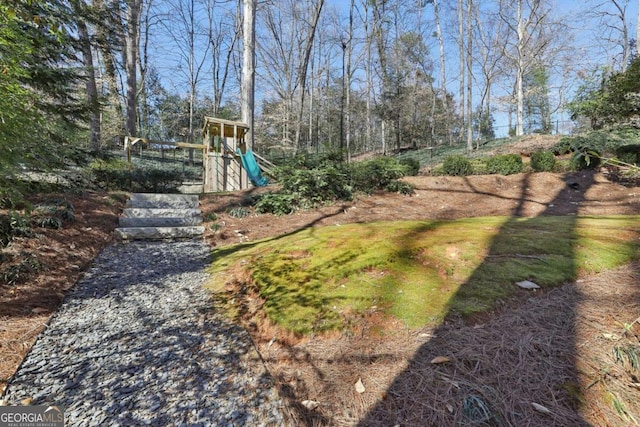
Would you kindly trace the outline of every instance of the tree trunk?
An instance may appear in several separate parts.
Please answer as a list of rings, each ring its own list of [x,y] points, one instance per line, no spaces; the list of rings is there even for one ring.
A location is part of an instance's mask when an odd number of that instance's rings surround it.
[[[465,60],[466,62],[465,53],[464,25],[463,0],[458,0],[457,10],[458,14],[458,37],[459,59],[459,100],[460,106],[459,110],[462,119],[461,128],[464,128],[465,120]]]
[[[118,134],[121,135],[125,130],[124,117],[121,94],[116,73],[116,60],[112,44],[109,41],[108,31],[112,28],[120,42],[124,37],[122,32],[121,17],[121,11],[119,7],[118,1],[114,1],[113,5],[115,12],[111,19],[107,19],[106,25],[100,25],[96,26],[96,39],[98,48],[104,64],[104,72],[106,76],[105,80],[108,102],[115,110],[115,117],[117,124]],[[93,0],[93,6],[98,14],[106,14],[108,9],[104,0]],[[113,18],[114,14],[118,21],[116,24]]]
[[[243,64],[241,90],[241,110],[242,121],[249,126],[249,134],[246,140],[248,148],[253,149],[254,141],[254,96],[255,90],[254,86],[255,82],[255,22],[256,0],[244,0],[243,35]]]
[[[351,160],[351,66],[353,31],[354,0],[351,0],[349,15],[349,38],[347,44],[346,83],[346,139],[347,161],[349,164]]]
[[[125,49],[126,91],[126,133],[130,136],[135,136],[137,132],[137,104],[136,100],[137,90],[137,64],[138,48],[137,44],[141,10],[142,6],[142,0],[127,0],[126,21],[127,27]]]
[[[522,136],[524,133],[523,129],[524,111],[524,93],[523,84],[525,68],[524,58],[525,38],[525,24],[523,16],[522,5],[523,0],[518,0],[517,7],[517,44],[516,91],[516,136]]]
[[[472,84],[473,71],[472,44],[472,10],[473,4],[472,0],[467,0],[467,53],[466,57],[467,75],[467,149],[470,153],[473,149],[473,123]]]
[[[436,32],[439,48],[440,70],[440,86],[443,108],[446,114],[448,110],[446,81],[445,52],[444,41],[440,21],[440,15],[439,11],[438,0],[433,0],[435,22],[436,26]],[[445,121],[445,131],[448,136],[450,133],[448,122],[448,118]],[[435,117],[431,120],[435,123]],[[432,125],[432,129],[435,129],[435,125]],[[434,100],[434,106],[435,104],[435,98]]]
[[[95,70],[93,62],[93,56],[88,32],[86,24],[84,20],[80,19],[77,22],[78,30],[78,34],[80,42],[83,59],[83,63],[86,73],[86,88],[87,100],[90,111],[90,145],[93,150],[98,150],[100,147],[101,134],[100,111],[100,106],[95,75]]]

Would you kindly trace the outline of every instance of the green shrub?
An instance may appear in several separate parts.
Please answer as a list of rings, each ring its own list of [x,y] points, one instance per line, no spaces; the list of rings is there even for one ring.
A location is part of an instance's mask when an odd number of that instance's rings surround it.
[[[170,192],[175,191],[182,181],[182,173],[177,170],[169,170],[153,168],[142,168],[134,167],[125,161],[118,159],[111,159],[107,160],[97,159],[89,165],[89,169],[94,177],[94,182],[101,188],[108,190],[137,191],[142,192]]]
[[[442,168],[443,173],[447,175],[458,176],[465,176],[473,174],[473,168],[470,161],[465,157],[461,155],[451,155],[444,160]]]
[[[228,209],[227,212],[231,217],[238,218],[244,218],[250,215],[250,211],[247,208],[243,207],[235,207]]]
[[[627,145],[619,147],[616,151],[616,157],[621,161],[629,164],[636,165],[640,164],[640,144],[630,144],[632,145]]]
[[[204,215],[203,218],[205,222],[212,222],[217,220],[218,218],[216,213],[214,212],[209,212]]]
[[[410,176],[416,176],[419,174],[420,168],[420,163],[417,159],[410,157],[406,157],[408,158],[403,158],[399,160],[400,164],[406,167],[406,171],[405,175]]]
[[[30,217],[14,211],[12,211],[7,214],[0,216],[0,247],[6,246],[16,237],[33,237],[35,234],[31,228],[31,224]]]
[[[282,184],[282,192],[286,194],[291,194],[297,200],[301,207],[311,207],[336,200],[351,200],[353,195],[349,181],[349,170],[342,164],[330,165],[320,169],[296,169],[292,167],[279,168],[277,172],[278,181]]]
[[[516,154],[504,154],[490,157],[487,161],[486,165],[487,173],[492,174],[511,175],[509,174],[521,173],[523,170],[523,165],[522,158]]]
[[[575,152],[571,159],[571,165],[572,169],[577,171],[581,170],[594,169],[598,167],[601,162],[600,155],[597,151],[593,150],[583,150],[585,151]]]
[[[383,190],[393,181],[407,175],[408,167],[400,162],[396,159],[391,157],[379,157],[375,159],[357,163],[352,166],[352,180],[354,190],[366,193],[371,193],[377,190]]]
[[[277,215],[285,215],[294,212],[297,208],[297,202],[295,196],[291,194],[286,194],[282,192],[277,193],[266,193],[260,197],[255,207],[257,213],[271,213]]]
[[[556,161],[555,156],[552,151],[546,150],[539,150],[532,153],[531,158],[531,165],[532,169],[536,172],[546,172],[553,171]]]
[[[24,199],[23,194],[17,187],[16,183],[8,182],[0,181],[0,208],[7,209],[23,209],[29,205]]]
[[[395,192],[406,195],[410,195],[414,194],[414,186],[409,183],[397,180],[393,180],[386,186],[385,190],[389,192]]]
[[[18,263],[9,265],[0,270],[0,284],[3,284],[11,286],[26,282],[33,274],[43,269],[42,266],[38,260],[34,255],[28,253],[23,255]]]

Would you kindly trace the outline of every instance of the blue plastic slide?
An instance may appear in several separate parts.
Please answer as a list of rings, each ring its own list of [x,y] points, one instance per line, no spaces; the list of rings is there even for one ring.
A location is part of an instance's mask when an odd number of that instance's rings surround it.
[[[238,152],[241,156],[243,165],[247,172],[248,176],[252,183],[256,186],[264,186],[268,184],[268,179],[262,175],[258,164],[251,150],[247,150],[243,154],[239,149]]]

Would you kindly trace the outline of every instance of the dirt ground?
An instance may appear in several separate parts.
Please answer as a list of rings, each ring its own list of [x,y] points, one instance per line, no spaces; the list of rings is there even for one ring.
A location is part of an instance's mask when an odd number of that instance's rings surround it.
[[[547,293],[542,293],[484,318],[471,321],[452,319],[430,330],[408,330],[390,319],[380,319],[374,314],[363,319],[359,329],[347,333],[296,339],[261,320],[259,328],[247,326],[259,350],[287,402],[292,425],[410,426],[415,425],[629,425],[640,420],[640,371],[614,358],[612,349],[640,345],[640,265],[630,265],[609,273],[584,278]],[[203,197],[202,206],[207,223],[206,241],[214,248],[289,233],[309,226],[406,219],[450,219],[474,216],[501,215],[523,216],[640,214],[640,186],[619,174],[604,170],[566,174],[541,173],[504,176],[438,177],[423,176],[407,178],[416,187],[415,195],[379,194],[286,216],[256,215],[247,207],[248,216],[238,219],[228,214],[231,208],[247,205],[248,198],[264,189]],[[64,196],[75,205],[77,219],[60,230],[39,230],[39,238],[15,240],[6,250],[34,253],[44,268],[16,287],[0,284],[0,392],[68,290],[105,245],[110,243],[121,205],[104,194],[89,193],[81,196]]]

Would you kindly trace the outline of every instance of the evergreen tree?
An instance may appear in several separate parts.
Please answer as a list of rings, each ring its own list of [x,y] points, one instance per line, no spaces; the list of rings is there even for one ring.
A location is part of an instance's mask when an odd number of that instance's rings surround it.
[[[6,176],[20,164],[31,167],[43,168],[55,165],[56,160],[60,160],[66,134],[72,129],[76,129],[77,121],[87,109],[74,96],[77,73],[73,41],[64,25],[71,21],[69,11],[61,1],[17,1],[12,3],[0,2],[0,97],[0,164]]]

